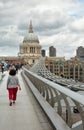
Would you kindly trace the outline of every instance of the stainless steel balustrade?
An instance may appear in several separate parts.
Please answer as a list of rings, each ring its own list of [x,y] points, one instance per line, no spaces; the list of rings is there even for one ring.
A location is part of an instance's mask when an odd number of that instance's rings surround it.
[[[45,77],[45,78],[50,80],[54,82],[65,86],[71,89],[76,90],[83,90],[84,92],[84,83],[76,81],[72,79],[69,79],[63,78],[60,76],[55,75],[55,74],[50,72],[45,66],[45,57],[43,57],[37,62],[39,63],[34,64],[34,66],[30,68],[30,72],[31,71],[43,77]]]
[[[61,118],[66,122],[67,125],[67,127],[68,125],[71,130],[75,129],[73,128],[74,122],[73,123],[74,119],[74,114],[72,110],[73,110],[74,106],[76,106],[79,112],[77,115],[77,118],[80,117],[82,121],[82,125],[81,123],[82,129],[80,130],[84,130],[84,96],[81,95],[75,92],[71,91],[71,90],[60,85],[50,81],[51,80],[48,80],[30,71],[29,71],[25,68],[23,68],[25,74],[34,85],[39,92],[50,105],[54,110],[55,108],[56,113],[58,113]],[[64,130],[64,129],[60,129],[60,130]],[[69,130],[67,129],[65,129],[65,130]],[[59,121],[60,123],[60,120]]]

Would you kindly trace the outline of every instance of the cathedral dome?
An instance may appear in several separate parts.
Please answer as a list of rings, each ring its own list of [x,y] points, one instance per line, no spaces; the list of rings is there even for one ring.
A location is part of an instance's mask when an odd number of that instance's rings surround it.
[[[39,40],[36,34],[34,32],[33,34],[32,23],[30,20],[29,33],[26,34],[24,38],[23,42],[35,43],[39,43]]]
[[[30,33],[26,34],[26,36],[24,38],[23,42],[30,42],[31,43],[35,42],[39,43],[39,41],[37,35],[33,33]]]

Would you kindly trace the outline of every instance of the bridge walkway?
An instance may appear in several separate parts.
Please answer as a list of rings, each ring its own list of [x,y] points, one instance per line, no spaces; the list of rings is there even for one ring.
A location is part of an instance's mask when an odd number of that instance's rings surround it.
[[[5,74],[5,75],[2,80],[1,82],[0,80],[0,130],[53,130],[53,129],[44,113],[39,105],[33,96],[33,95],[30,90],[27,86],[23,79],[21,75],[21,71],[18,72],[18,78],[19,76],[20,84],[22,89],[23,90],[19,91],[18,90],[17,99],[16,103],[11,106],[9,106],[8,93],[7,88],[6,90],[6,85],[8,74],[8,72],[4,72]]]

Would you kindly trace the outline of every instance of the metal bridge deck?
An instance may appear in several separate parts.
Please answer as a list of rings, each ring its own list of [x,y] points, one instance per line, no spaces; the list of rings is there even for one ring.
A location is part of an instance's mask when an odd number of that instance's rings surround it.
[[[6,88],[6,83],[8,75],[8,72],[5,72],[5,76],[4,77],[0,83],[0,130],[52,130],[52,128],[47,119],[45,115],[40,107],[36,101],[33,97],[33,95],[32,95],[30,90],[26,85],[21,76],[21,72],[19,71],[18,75],[20,82],[20,83],[22,90],[20,91],[18,91],[16,104],[15,104],[11,106],[9,106],[8,93],[7,89]]]

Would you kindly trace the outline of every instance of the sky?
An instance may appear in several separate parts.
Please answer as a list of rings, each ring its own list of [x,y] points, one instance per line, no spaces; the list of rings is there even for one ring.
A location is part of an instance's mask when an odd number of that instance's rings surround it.
[[[17,56],[19,51],[19,47],[23,40],[26,34],[28,33],[29,25],[30,20],[32,20],[33,28],[34,33],[38,36],[40,44],[43,47],[41,48],[46,50],[46,55],[48,55],[50,46],[54,46],[56,49],[56,56],[59,57],[64,57],[65,55],[65,59],[68,59],[72,57],[76,56],[76,51],[79,46],[80,46],[84,47],[84,0],[36,0],[0,0],[0,56]]]

